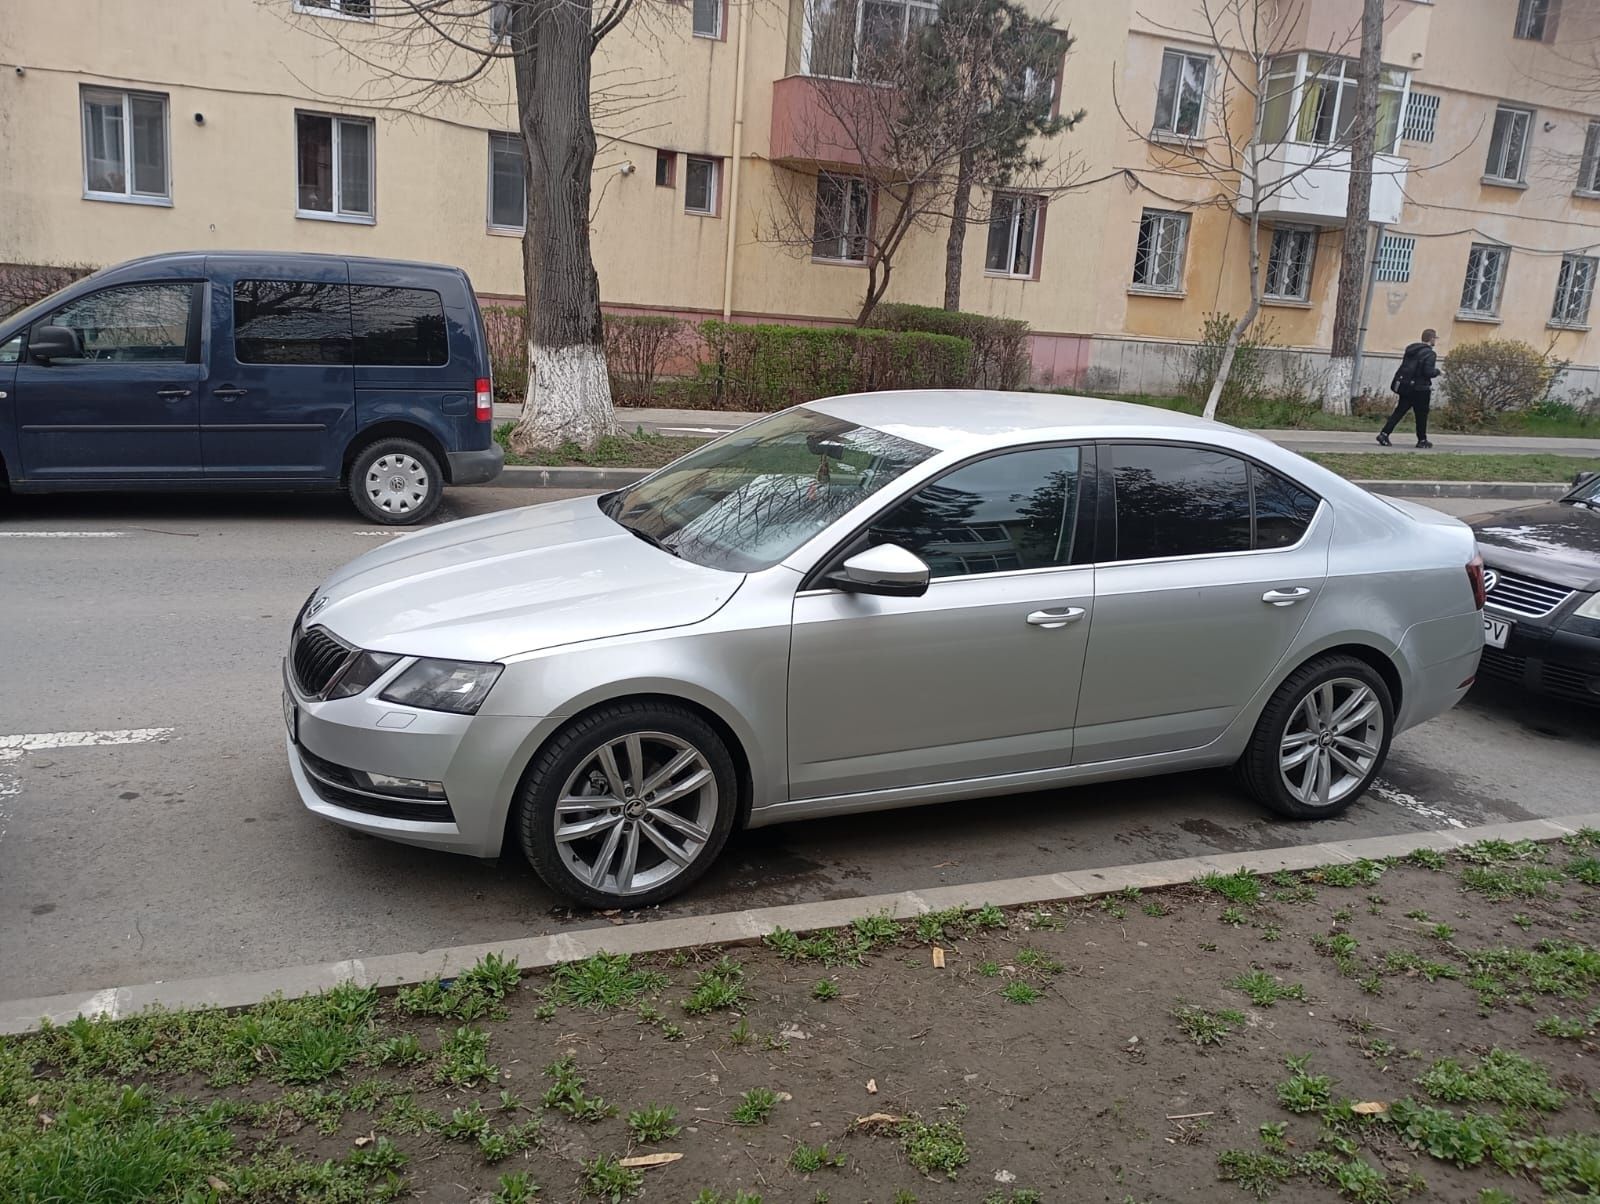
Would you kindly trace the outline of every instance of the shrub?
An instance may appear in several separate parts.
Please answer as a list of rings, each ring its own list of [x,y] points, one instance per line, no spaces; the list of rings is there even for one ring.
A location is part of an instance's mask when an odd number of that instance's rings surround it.
[[[1273,323],[1268,319],[1258,321],[1245,330],[1239,341],[1219,405],[1219,413],[1232,405],[1253,403],[1266,396],[1266,361],[1262,351],[1275,345]],[[1204,314],[1199,339],[1190,354],[1190,359],[1182,384],[1183,395],[1192,400],[1204,401],[1208,395],[1222,361],[1226,344],[1236,320],[1230,313],[1213,312]]]
[[[659,315],[606,315],[604,322],[604,342],[613,400],[618,405],[654,404],[657,381],[678,357],[685,353],[689,324],[682,319]]]
[[[1467,430],[1495,426],[1506,413],[1524,410],[1543,400],[1564,369],[1566,364],[1520,340],[1490,339],[1455,347],[1443,360],[1444,380],[1451,424]]]
[[[482,311],[489,351],[493,386],[497,398],[519,402],[523,400],[528,381],[528,360],[526,314],[524,306],[484,305]]]
[[[1029,326],[1025,321],[902,303],[887,303],[876,306],[871,315],[874,326],[882,330],[938,334],[964,339],[972,345],[970,378],[963,383],[969,387],[1012,390],[1026,387],[1031,364],[1028,344]]]

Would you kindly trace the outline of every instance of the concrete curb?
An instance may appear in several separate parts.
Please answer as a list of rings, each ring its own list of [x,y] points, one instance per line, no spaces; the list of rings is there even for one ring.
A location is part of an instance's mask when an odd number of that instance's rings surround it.
[[[1396,481],[1354,481],[1369,491],[1400,497],[1478,498],[1489,499],[1553,498],[1562,496],[1572,486],[1557,483],[1435,481],[1400,480]],[[563,489],[616,488],[641,479],[656,470],[628,468],[597,468],[570,466],[507,466],[491,485],[498,487]]]
[[[291,999],[327,990],[346,980],[385,989],[457,974],[490,952],[516,958],[522,970],[532,970],[581,959],[600,952],[637,954],[693,946],[756,940],[780,927],[802,932],[844,927],[857,917],[883,911],[900,920],[950,907],[1018,906],[1108,894],[1133,886],[1141,889],[1186,884],[1207,873],[1245,871],[1264,873],[1399,856],[1424,848],[1443,851],[1482,840],[1552,840],[1587,827],[1600,829],[1600,811],[1564,817],[1376,837],[1056,873],[980,883],[672,919],[401,954],[0,1002],[0,1036],[35,1031],[44,1020],[60,1025],[80,1015],[121,1019],[152,1008],[243,1007],[277,994]]]

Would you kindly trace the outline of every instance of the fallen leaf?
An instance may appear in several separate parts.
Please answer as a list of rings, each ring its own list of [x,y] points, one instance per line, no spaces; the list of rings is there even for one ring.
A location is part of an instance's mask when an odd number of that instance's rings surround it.
[[[220,1194],[228,1194],[231,1189],[226,1182],[215,1176],[208,1176],[206,1181],[211,1188]]]
[[[357,1147],[363,1147],[373,1142],[374,1138],[373,1134],[369,1134],[355,1139],[353,1144]]]
[[[943,948],[936,945],[932,947],[932,964],[934,968],[945,968],[945,952]]]
[[[619,1159],[618,1165],[629,1168],[639,1168],[646,1169],[666,1165],[682,1159],[684,1154],[675,1152],[662,1152]]]
[[[855,1123],[859,1126],[879,1124],[897,1124],[902,1118],[886,1113],[878,1112],[864,1116],[858,1117]]]
[[[792,1094],[785,1091],[780,1091],[776,1093],[776,1100],[779,1102],[790,1102],[793,1098]]]
[[[620,914],[620,909],[610,909],[601,911],[601,915],[606,917],[615,916]]]
[[[1351,1112],[1360,1115],[1375,1115],[1384,1113],[1388,1111],[1388,1105],[1380,1101],[1357,1102],[1351,1106]]]
[[[868,1094],[876,1094],[878,1090],[875,1078],[869,1078],[866,1083],[865,1088]]]

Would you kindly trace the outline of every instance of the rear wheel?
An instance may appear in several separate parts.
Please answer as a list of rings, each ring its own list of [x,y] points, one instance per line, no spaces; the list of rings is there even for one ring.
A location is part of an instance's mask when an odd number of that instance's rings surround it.
[[[518,830],[523,851],[540,876],[553,889],[591,907],[647,906],[674,896],[698,879],[719,855],[731,831],[738,805],[737,780],[730,754],[717,732],[691,710],[667,703],[636,702],[607,706],[569,726],[542,751],[519,793]]]
[[[1327,818],[1343,811],[1370,786],[1386,760],[1393,727],[1393,703],[1386,683],[1366,662],[1351,656],[1336,655],[1315,659],[1294,672],[1276,691],[1263,711],[1250,742],[1237,767],[1243,785],[1260,803],[1279,814],[1296,819]]]
[[[406,525],[423,521],[436,510],[442,498],[443,476],[437,460],[429,450],[413,440],[391,437],[377,440],[361,449],[352,462],[348,482],[350,496],[358,510],[369,520],[386,525]]]

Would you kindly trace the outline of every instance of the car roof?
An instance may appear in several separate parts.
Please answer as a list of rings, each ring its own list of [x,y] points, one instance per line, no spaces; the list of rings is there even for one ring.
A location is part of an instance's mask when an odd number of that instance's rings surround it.
[[[1130,438],[1199,438],[1206,442],[1232,442],[1245,432],[1188,414],[1145,405],[1063,394],[982,390],[903,390],[839,396],[809,402],[805,405],[835,418],[884,431],[940,451],[970,451],[1028,441],[1111,437]]]

